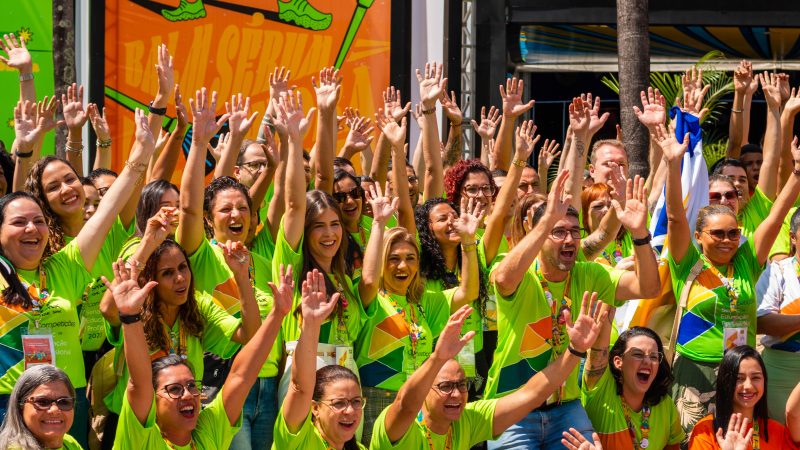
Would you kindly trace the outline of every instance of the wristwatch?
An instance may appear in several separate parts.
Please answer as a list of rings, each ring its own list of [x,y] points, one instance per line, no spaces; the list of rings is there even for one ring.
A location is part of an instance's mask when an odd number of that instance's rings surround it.
[[[161,108],[159,108],[153,107],[153,102],[152,100],[149,104],[148,109],[150,113],[158,115],[165,115],[167,111],[167,107]]]
[[[125,315],[121,313],[119,315],[119,319],[121,323],[126,324],[132,324],[141,321],[141,317],[142,313],[140,311],[139,313],[130,315]]]
[[[643,238],[639,239],[632,238],[632,243],[636,246],[648,245],[651,241],[652,239],[652,235],[648,232],[647,236]]]

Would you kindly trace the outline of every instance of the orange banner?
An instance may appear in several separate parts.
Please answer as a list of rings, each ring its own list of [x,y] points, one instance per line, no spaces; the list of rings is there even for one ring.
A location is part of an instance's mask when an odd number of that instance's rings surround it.
[[[167,4],[145,0],[106,0],[105,56],[105,105],[114,140],[113,169],[120,170],[134,137],[133,107],[145,108],[157,92],[155,67],[157,46],[165,42],[174,58],[175,78],[188,105],[188,98],[202,86],[219,92],[218,114],[224,113],[224,101],[239,92],[251,96],[251,111],[265,112],[269,89],[269,75],[276,66],[285,66],[291,70],[291,81],[302,93],[306,110],[315,103],[310,77],[317,76],[320,68],[334,65],[340,68],[343,81],[339,112],[346,106],[358,108],[361,114],[371,117],[381,102],[381,93],[389,84],[391,0],[228,0],[171,0]],[[171,102],[163,126],[168,129],[174,128],[175,107]],[[178,182],[185,158],[181,158],[173,181]],[[307,145],[313,143],[314,129],[307,136]],[[248,137],[255,138],[258,127],[254,125]],[[209,154],[207,168],[213,170],[213,160]],[[339,137],[341,143],[345,136],[344,130]],[[184,145],[184,151],[188,151],[188,140]]]

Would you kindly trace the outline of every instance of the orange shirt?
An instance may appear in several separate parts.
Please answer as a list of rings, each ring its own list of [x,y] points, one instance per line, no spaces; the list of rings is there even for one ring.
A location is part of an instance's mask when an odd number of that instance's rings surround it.
[[[716,439],[716,433],[713,422],[713,415],[708,415],[698,422],[692,432],[689,443],[689,450],[721,450]],[[762,432],[760,438],[760,450],[769,450],[798,449],[798,445],[794,443],[788,430],[785,426],[776,421],[769,419],[767,425],[768,429],[769,441],[766,441]]]

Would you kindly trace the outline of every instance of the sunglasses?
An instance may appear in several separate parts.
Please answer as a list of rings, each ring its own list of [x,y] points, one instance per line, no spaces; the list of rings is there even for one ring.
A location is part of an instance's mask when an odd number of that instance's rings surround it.
[[[349,197],[355,201],[363,198],[364,194],[364,189],[358,186],[347,192],[337,192],[333,194],[334,199],[339,203],[343,203],[346,202],[348,197]]]
[[[191,396],[198,397],[201,393],[201,383],[194,381],[189,381],[185,386],[180,383],[175,383],[166,385],[161,389],[166,392],[169,397],[173,399],[178,399],[182,398],[185,391],[188,391]]]
[[[53,403],[55,403],[58,409],[62,411],[70,411],[74,409],[75,399],[71,397],[62,397],[54,399],[45,397],[30,397],[22,403],[31,403],[36,410],[42,411],[46,411],[50,409]]]
[[[707,234],[717,241],[723,241],[727,237],[728,240],[738,242],[740,239],[741,234],[741,230],[737,228],[726,230],[719,229],[705,230],[701,231]]]
[[[739,193],[735,190],[730,191],[722,192],[709,192],[709,202],[720,202],[724,198],[729,201],[739,198]]]

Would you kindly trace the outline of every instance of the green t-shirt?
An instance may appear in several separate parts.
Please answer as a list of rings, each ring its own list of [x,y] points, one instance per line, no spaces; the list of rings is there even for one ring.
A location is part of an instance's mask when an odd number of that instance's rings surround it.
[[[146,421],[143,425],[136,417],[129,404],[126,393],[122,404],[113,450],[208,450],[227,449],[241,426],[242,414],[240,414],[235,425],[231,425],[222,401],[223,395],[218,395],[204,408],[200,412],[196,427],[192,432],[192,440],[189,445],[181,446],[167,444],[162,435],[156,419],[155,396]]]
[[[388,390],[398,391],[409,375],[419,367],[431,354],[435,342],[450,317],[450,303],[457,287],[449,290],[435,292],[425,291],[418,304],[409,304],[405,296],[388,293],[380,293],[366,310],[367,321],[362,328],[355,345],[356,364],[358,365],[362,386],[375,387]],[[416,335],[416,343],[412,344],[410,336],[412,332]]]
[[[66,433],[63,438],[62,446],[57,449],[51,449],[54,450],[84,450],[81,446],[73,437]],[[15,444],[10,444],[6,450],[29,450]]]
[[[233,317],[216,304],[210,296],[196,291],[195,296],[199,312],[204,321],[204,329],[201,337],[191,335],[185,336],[186,349],[185,355],[197,379],[202,380],[204,372],[204,363],[203,356],[204,352],[211,352],[223,358],[231,358],[239,348],[239,344],[230,340],[241,324],[241,320]],[[115,373],[121,373],[114,390],[105,397],[104,401],[110,411],[118,413],[121,408],[129,376],[124,357],[117,356],[114,361],[123,367],[115,366]],[[106,321],[106,332],[110,343],[115,346],[115,351],[119,353],[124,352],[123,346],[124,340],[119,328],[113,329]],[[181,322],[178,318],[170,329],[170,333],[176,340],[180,340]],[[160,350],[150,349],[151,356]]]
[[[328,450],[331,448],[323,438],[315,426],[312,420],[312,416],[310,412],[299,430],[295,433],[291,433],[287,426],[283,412],[283,408],[281,407],[274,425],[272,450],[293,450],[297,449],[306,450]],[[360,442],[356,442],[359,450],[367,450]]]
[[[282,326],[282,342],[298,341],[300,333],[299,308],[301,297],[302,282],[301,277],[303,262],[302,246],[304,237],[299,241],[297,249],[293,249],[286,240],[283,219],[277,235],[275,253],[272,263],[273,280],[278,278],[280,265],[292,265],[295,285],[292,312],[285,317]],[[356,339],[366,319],[366,314],[363,309],[361,300],[358,296],[358,290],[350,278],[345,275],[345,283],[354,298],[348,298],[346,307],[342,312],[341,317],[334,313],[336,317],[323,323],[320,330],[320,343],[348,345],[353,346]],[[334,280],[333,275],[329,274],[329,278]]]
[[[467,403],[459,419],[452,423],[452,450],[468,450],[478,443],[497,438],[492,433],[494,416],[497,400],[480,400]],[[393,444],[388,438],[385,423],[385,417],[389,408],[388,407],[381,412],[375,422],[370,446],[370,450],[399,449],[429,449],[429,444],[426,434],[426,428],[415,420],[400,440]],[[430,431],[429,435],[433,444],[433,450],[445,450],[447,435],[440,435]]]
[[[251,252],[259,255],[268,261],[272,260],[273,256],[274,256],[275,244],[270,232],[269,228],[261,224],[254,237],[250,247]]]
[[[534,375],[545,368],[557,355],[565,352],[570,342],[565,326],[560,335],[560,345],[554,353],[551,343],[553,332],[550,304],[545,296],[545,292],[536,274],[537,261],[527,270],[515,293],[505,298],[492,286],[496,293],[498,314],[498,343],[494,355],[494,364],[490,367],[485,394],[485,398],[498,398],[513,392]],[[597,292],[600,300],[613,306],[622,304],[616,298],[617,285],[624,272],[593,262],[577,262],[570,273],[569,295],[563,308],[568,307],[573,318],[578,317],[584,292]],[[578,376],[579,368],[575,366],[560,393],[562,402],[579,398]],[[548,282],[548,288],[556,301],[562,300],[566,280],[559,282]]]
[[[228,313],[237,318],[241,318],[241,305],[239,289],[235,281],[233,273],[226,262],[222,249],[216,245],[213,245],[204,237],[202,242],[198,248],[189,258],[193,273],[194,286],[197,291],[212,296],[214,302]],[[254,281],[255,289],[255,296],[259,309],[261,320],[265,318],[273,308],[274,300],[267,282],[272,281],[272,268],[270,262],[255,252],[251,252],[251,276]],[[276,340],[267,359],[259,372],[259,377],[274,377],[278,375],[278,365],[282,355],[282,343]]]
[[[617,392],[617,387],[610,370],[606,370],[592,390],[587,390],[584,382],[582,390],[582,402],[594,429],[600,437],[603,448],[612,449],[633,449],[634,447],[628,427],[620,395]],[[649,443],[648,448],[662,449],[669,445],[679,444],[684,439],[685,435],[676,406],[669,395],[665,395],[658,404],[650,408],[650,413],[648,421],[649,429],[647,438]],[[635,432],[637,442],[641,442],[642,436],[641,426],[642,420],[642,411],[631,411],[629,418]]]
[[[735,308],[731,307],[730,295],[719,276],[714,273],[708,260],[704,259],[703,269],[692,284],[678,332],[676,352],[695,361],[717,363],[721,362],[724,349],[741,344],[756,346],[756,307],[755,284],[764,268],[759,265],[750,245],[741,245],[732,259],[733,269],[733,287],[739,293]],[[668,254],[668,261],[675,298],[680,299],[682,291],[693,266],[702,258],[696,246],[690,244],[682,261],[678,262],[673,259],[672,254]],[[728,277],[727,271],[720,274],[724,277]]]
[[[749,201],[740,212],[739,217],[739,223],[743,234],[747,239],[750,246],[754,248],[754,235],[757,228],[768,216],[774,202],[765,196],[761,189],[756,187]],[[789,229],[788,225],[784,224],[773,245],[770,252],[770,256],[777,254],[789,254],[790,250]]]
[[[80,331],[77,307],[86,286],[93,278],[86,270],[78,245],[73,241],[42,262],[44,272],[44,285],[50,294],[37,316],[32,310],[24,312],[17,308],[0,303],[0,343],[2,347],[0,354],[0,394],[10,394],[16,382],[25,368],[25,357],[23,345],[23,336],[31,334],[52,334],[55,362],[56,366],[66,372],[75,388],[86,387],[86,381],[80,341]],[[17,270],[18,275],[29,290],[38,294],[42,279],[38,270]],[[38,332],[36,328],[36,319],[39,324]]]

